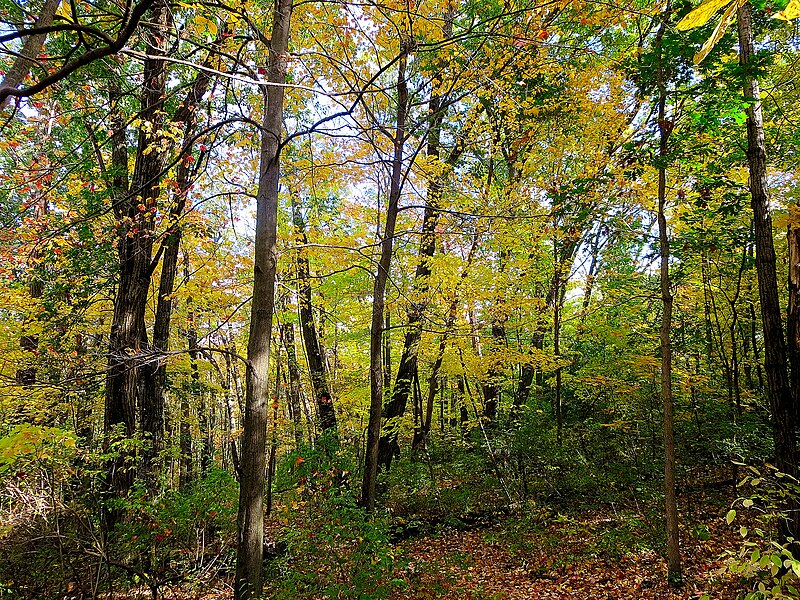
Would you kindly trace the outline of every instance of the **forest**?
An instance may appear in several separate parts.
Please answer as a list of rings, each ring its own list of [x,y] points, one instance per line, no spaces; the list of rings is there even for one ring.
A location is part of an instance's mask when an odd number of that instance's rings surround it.
[[[369,599],[800,598],[800,241],[799,0],[0,0],[0,598]]]

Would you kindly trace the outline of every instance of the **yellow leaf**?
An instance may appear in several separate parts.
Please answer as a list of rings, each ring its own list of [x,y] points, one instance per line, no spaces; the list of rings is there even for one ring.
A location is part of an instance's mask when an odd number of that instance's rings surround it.
[[[784,10],[780,12],[773,15],[773,18],[779,19],[787,21],[793,20],[800,17],[800,0],[791,0]]]
[[[723,36],[733,19],[735,13],[741,4],[742,0],[737,0],[730,4],[723,14],[713,33],[706,41],[698,52],[694,55],[694,63],[698,64],[704,59]]]
[[[218,35],[218,28],[215,22],[209,19],[206,23],[207,29],[210,34],[214,36]]]
[[[69,21],[71,21],[71,10],[69,4],[67,0],[63,0],[56,11],[56,15],[60,16],[64,18]]]
[[[693,10],[677,23],[676,27],[679,31],[683,31],[698,27],[707,23],[715,13],[725,6],[729,4],[732,0],[705,0],[700,6]]]

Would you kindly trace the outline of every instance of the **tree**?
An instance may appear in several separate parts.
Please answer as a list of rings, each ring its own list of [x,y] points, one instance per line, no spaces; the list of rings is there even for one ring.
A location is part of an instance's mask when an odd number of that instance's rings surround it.
[[[293,0],[275,0],[272,29],[269,45],[269,62],[266,88],[263,93],[265,107],[262,128],[257,203],[253,289],[247,357],[245,410],[243,426],[240,487],[238,517],[239,544],[237,554],[234,594],[237,600],[247,600],[259,597],[263,588],[262,571],[264,506],[263,501],[266,461],[266,434],[270,400],[268,381],[272,321],[275,303],[275,280],[277,265],[276,246],[281,143],[283,139],[283,113],[291,15],[293,10]]]

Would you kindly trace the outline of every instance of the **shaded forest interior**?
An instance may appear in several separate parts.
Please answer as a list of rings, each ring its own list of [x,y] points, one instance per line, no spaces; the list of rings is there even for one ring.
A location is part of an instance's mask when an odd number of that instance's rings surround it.
[[[465,0],[211,3],[158,0],[16,0],[0,4],[0,598],[476,598],[800,598],[800,496],[797,439],[800,399],[800,220],[797,61],[800,0],[621,1]]]

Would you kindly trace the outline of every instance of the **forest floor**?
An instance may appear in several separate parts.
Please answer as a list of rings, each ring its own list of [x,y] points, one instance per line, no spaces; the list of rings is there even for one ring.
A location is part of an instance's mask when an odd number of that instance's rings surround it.
[[[427,598],[488,600],[559,599],[685,599],[698,598],[706,594],[715,599],[735,598],[739,591],[732,576],[724,574],[726,550],[736,549],[742,540],[737,531],[727,525],[717,505],[703,505],[703,512],[692,515],[693,530],[682,530],[683,586],[676,588],[668,586],[665,559],[651,548],[653,540],[647,539],[648,524],[627,512],[615,512],[611,506],[568,517],[561,515],[552,522],[535,527],[508,522],[496,527],[466,531],[450,531],[409,541],[403,544],[410,562],[404,571],[410,586],[406,597],[423,599]]]
[[[681,537],[684,580],[682,586],[675,588],[668,586],[665,559],[654,548],[663,547],[663,542],[653,538],[653,531],[659,531],[639,507],[604,506],[562,514],[551,509],[542,509],[535,517],[525,516],[459,528],[445,526],[395,544],[394,551],[399,558],[392,581],[404,583],[394,597],[400,599],[494,600],[557,599],[571,600],[698,599],[705,595],[714,600],[731,600],[744,591],[738,579],[725,570],[730,551],[737,550],[743,544],[737,526],[727,525],[724,516],[729,506],[727,499],[701,497],[683,505]],[[229,582],[216,581],[219,586],[189,595],[177,593],[172,597],[208,600],[231,597]]]

